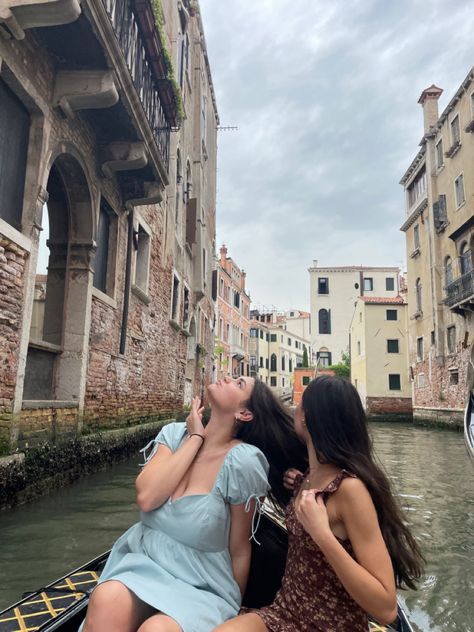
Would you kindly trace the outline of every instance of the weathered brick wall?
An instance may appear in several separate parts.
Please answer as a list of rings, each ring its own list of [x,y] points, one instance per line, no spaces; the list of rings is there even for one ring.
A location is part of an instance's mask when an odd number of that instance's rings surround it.
[[[22,323],[21,319],[23,304],[23,295],[24,275],[27,253],[8,239],[0,235],[0,377],[0,452],[7,451],[10,441],[12,409],[18,364],[18,353],[20,342]]]
[[[367,397],[366,401],[367,411],[367,415],[398,415],[411,416],[413,412],[412,402],[411,398],[381,397]]]

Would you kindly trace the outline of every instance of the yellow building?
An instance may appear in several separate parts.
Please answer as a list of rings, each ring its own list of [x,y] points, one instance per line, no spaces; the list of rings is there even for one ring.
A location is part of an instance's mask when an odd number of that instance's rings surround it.
[[[424,133],[419,151],[401,180],[406,196],[406,218],[400,230],[406,233],[407,255],[409,330],[409,360],[414,382],[414,418],[461,424],[467,393],[467,368],[474,355],[474,271],[473,267],[474,231],[474,70],[471,71],[439,117],[438,112],[438,100],[443,90],[433,85],[421,94],[419,101],[423,109]]]
[[[365,409],[369,415],[399,416],[412,416],[412,404],[411,383],[409,378],[408,365],[407,306],[402,297],[370,297],[362,296],[356,301],[350,329],[351,380],[358,391]]]

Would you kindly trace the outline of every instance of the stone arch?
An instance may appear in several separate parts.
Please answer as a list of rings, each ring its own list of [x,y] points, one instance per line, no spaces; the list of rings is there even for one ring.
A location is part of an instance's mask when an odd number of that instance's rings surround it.
[[[44,298],[44,319],[36,331],[35,340],[30,337],[26,364],[23,400],[35,400],[68,402],[82,408],[84,399],[90,320],[93,273],[93,259],[95,251],[96,216],[90,184],[84,167],[74,151],[58,152],[51,155],[46,187],[49,197],[42,214],[47,213],[49,222],[48,259]]]

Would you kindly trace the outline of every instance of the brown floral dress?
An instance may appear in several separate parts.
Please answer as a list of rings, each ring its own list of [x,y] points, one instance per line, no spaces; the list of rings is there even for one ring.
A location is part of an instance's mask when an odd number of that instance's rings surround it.
[[[258,613],[270,632],[368,632],[368,619],[366,614],[348,594],[323,554],[296,518],[294,502],[304,478],[296,479],[294,496],[287,509],[286,522],[289,539],[287,562],[282,584],[272,604],[259,610]],[[336,491],[344,478],[355,475],[343,470],[323,491],[325,499]],[[339,540],[341,544],[353,558],[354,554],[349,540]]]

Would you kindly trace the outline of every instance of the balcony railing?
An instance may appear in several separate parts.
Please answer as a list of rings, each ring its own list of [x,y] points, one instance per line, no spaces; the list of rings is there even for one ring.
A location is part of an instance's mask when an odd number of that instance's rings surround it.
[[[456,306],[463,303],[472,302],[474,303],[474,268],[446,286],[446,296],[445,303],[450,307]]]
[[[142,36],[134,1],[130,0],[103,0],[106,9],[125,59],[133,82],[160,153],[164,166],[168,171],[169,163],[170,127],[166,118],[163,105],[158,88],[159,81],[163,81],[163,77],[157,77],[151,65],[146,43]]]

